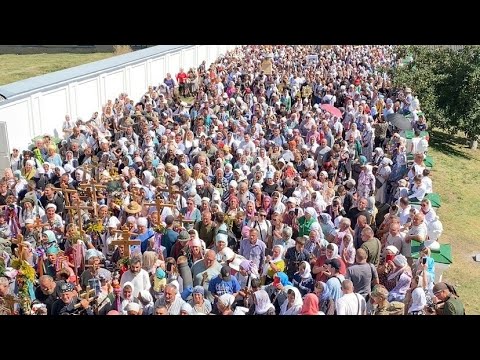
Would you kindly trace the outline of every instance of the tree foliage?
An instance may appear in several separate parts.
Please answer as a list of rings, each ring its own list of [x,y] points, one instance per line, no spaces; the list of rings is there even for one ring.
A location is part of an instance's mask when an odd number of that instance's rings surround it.
[[[453,133],[463,131],[470,140],[478,140],[480,136],[480,46],[464,46],[462,50],[453,50],[449,48],[432,48],[424,46],[400,46],[396,48],[397,58],[404,58],[411,56],[413,61],[406,63],[401,63],[391,70],[394,86],[399,87],[411,87],[413,91],[418,97],[421,107],[431,125]]]

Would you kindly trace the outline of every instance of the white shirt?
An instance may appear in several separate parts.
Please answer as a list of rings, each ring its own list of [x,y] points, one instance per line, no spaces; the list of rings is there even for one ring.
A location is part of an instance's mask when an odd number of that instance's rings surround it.
[[[422,178],[422,185],[423,183],[426,189],[426,193],[429,194],[433,193],[433,184],[431,179],[427,176],[426,176]]]
[[[417,187],[415,184],[412,188],[413,193],[408,197],[409,199],[416,198],[420,201],[422,201],[426,194],[426,188],[424,184],[422,183],[421,185]]]
[[[135,275],[129,270],[122,274],[120,285],[123,286],[127,282],[131,282],[133,285],[132,297],[136,298],[141,290],[150,290],[151,284],[147,270],[141,269],[140,272]]]
[[[345,294],[340,298],[336,301],[335,308],[336,306],[337,315],[366,315],[366,303],[365,299],[361,295],[354,293],[348,293],[350,294]]]

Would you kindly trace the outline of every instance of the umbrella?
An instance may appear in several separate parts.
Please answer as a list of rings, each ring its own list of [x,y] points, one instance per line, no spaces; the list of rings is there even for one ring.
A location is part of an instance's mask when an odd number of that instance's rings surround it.
[[[341,118],[342,114],[340,110],[332,105],[328,104],[322,104],[320,108],[330,113],[334,116],[338,118]]]
[[[395,114],[389,114],[387,117],[387,121],[389,121],[392,125],[401,130],[410,130],[412,129],[412,125],[410,120],[408,119],[403,115],[398,113],[393,113]]]

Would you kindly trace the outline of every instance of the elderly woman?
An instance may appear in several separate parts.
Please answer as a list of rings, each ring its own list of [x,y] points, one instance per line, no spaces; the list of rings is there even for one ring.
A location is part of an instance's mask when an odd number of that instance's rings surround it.
[[[292,285],[298,288],[302,296],[302,297],[309,293],[313,292],[315,284],[315,280],[312,277],[310,264],[306,261],[302,261],[299,267],[299,271],[295,273],[293,278]]]
[[[380,163],[377,171],[375,176],[376,178],[376,184],[377,190],[375,196],[376,201],[382,204],[386,203],[387,199],[386,193],[387,189],[387,181],[392,171],[391,169],[392,161],[388,158],[383,158]],[[380,185],[382,186],[377,186]]]
[[[202,314],[206,315],[211,313],[212,309],[212,307],[210,301],[206,300],[205,301],[204,295],[205,289],[201,286],[195,286],[193,289],[192,295],[192,299],[188,302],[192,308],[192,314]]]
[[[359,175],[357,187],[357,192],[359,197],[367,198],[374,192],[375,188],[375,177],[373,174],[373,168],[370,164],[361,166],[361,171]]]
[[[255,307],[254,306],[254,311],[252,315],[275,315],[276,311],[275,306],[271,303],[270,298],[268,294],[265,290],[258,290],[253,294]]]
[[[45,215],[45,211],[39,206],[35,206],[34,201],[31,197],[26,197],[21,201],[22,207],[20,211],[19,218],[20,227],[21,225],[22,229],[25,225],[25,221],[28,219],[32,219],[34,220],[37,216],[41,218]]]
[[[313,223],[318,222],[317,218],[318,216],[314,208],[312,207],[307,207],[305,210],[305,215],[299,218],[298,220],[299,232],[298,236],[301,237],[305,235],[309,235]]]
[[[406,257],[400,254],[395,256],[393,260],[394,268],[388,276],[388,280],[395,281],[395,287],[390,291],[388,299],[390,301],[403,301],[405,298],[407,292],[411,285],[412,275],[412,271],[408,265]]]
[[[298,315],[302,309],[303,303],[302,297],[299,291],[296,287],[292,287],[288,286],[287,289],[287,298],[280,307],[280,315]]]
[[[273,245],[272,256],[268,255],[266,257],[266,263],[269,266],[264,266],[263,270],[264,272],[263,277],[265,285],[270,285],[273,281],[274,275],[278,272],[283,272],[286,266],[285,262],[283,258],[284,251],[284,247],[281,245]]]
[[[325,237],[328,242],[332,242],[335,241],[336,235],[335,225],[333,223],[331,218],[329,214],[325,213],[321,213],[319,217],[319,222],[321,226],[321,229]]]
[[[25,165],[22,170],[22,175],[27,181],[33,179],[36,174],[37,171],[35,165],[35,160],[31,159],[30,159],[25,162]]]
[[[339,248],[339,253],[343,261],[346,265],[347,267],[353,265],[354,265],[355,261],[356,250],[353,244],[353,239],[352,235],[348,232],[343,238]]]

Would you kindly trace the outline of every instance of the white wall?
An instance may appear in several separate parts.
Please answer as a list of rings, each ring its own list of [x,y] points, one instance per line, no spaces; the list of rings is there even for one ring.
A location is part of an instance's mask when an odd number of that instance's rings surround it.
[[[174,76],[182,66],[186,72],[190,67],[197,66],[205,59],[208,67],[220,55],[231,49],[235,48],[235,45],[194,45],[187,48],[183,48],[167,53],[163,53],[156,57],[150,57],[144,61],[118,69],[106,70],[101,73],[87,79],[83,76],[78,79],[73,79],[67,84],[60,84],[56,88],[45,91],[40,89],[33,94],[29,94],[13,102],[0,103],[0,121],[4,121],[7,125],[10,150],[14,147],[26,148],[33,137],[47,133],[63,136],[61,129],[65,115],[70,114],[73,120],[81,117],[88,120],[95,111],[101,112],[102,105],[109,99],[113,100],[122,92],[128,93],[132,99],[138,100],[145,91],[149,85],[158,85],[163,79],[168,71]]]

